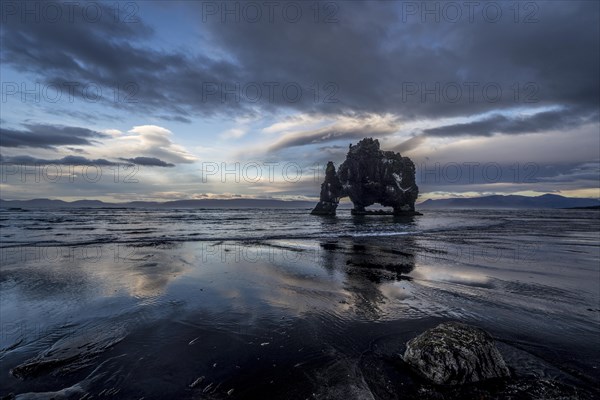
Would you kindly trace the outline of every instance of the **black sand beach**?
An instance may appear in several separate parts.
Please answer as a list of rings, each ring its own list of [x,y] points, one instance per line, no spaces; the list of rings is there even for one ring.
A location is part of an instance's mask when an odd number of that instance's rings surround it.
[[[598,290],[599,216],[596,210],[510,211],[429,211],[424,216],[403,218],[339,215],[333,218],[310,217],[302,211],[114,210],[16,211],[2,212],[3,238],[1,280],[2,298],[1,395],[22,398],[47,398],[50,391],[54,398],[108,397],[123,398],[432,398],[505,398],[513,392],[530,399],[554,392],[589,399],[598,394],[596,381],[600,359]],[[407,341],[440,322],[458,320],[486,329],[495,339],[514,377],[507,380],[457,388],[433,387],[400,360]],[[247,241],[235,238],[260,217],[268,230],[246,234]],[[96,218],[96,229],[86,230],[85,218]]]

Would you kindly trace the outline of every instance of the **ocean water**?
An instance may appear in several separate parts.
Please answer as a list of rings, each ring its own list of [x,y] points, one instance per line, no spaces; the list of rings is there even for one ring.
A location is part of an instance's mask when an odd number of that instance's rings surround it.
[[[298,398],[393,398],[374,377],[373,360],[398,358],[406,341],[442,321],[459,320],[479,326],[492,333],[515,376],[552,380],[595,391],[600,365],[600,212],[593,210],[435,210],[418,217],[352,216],[344,209],[334,218],[313,217],[305,210],[242,209],[236,210],[204,209],[72,209],[64,210],[1,210],[0,215],[0,396],[13,394],[20,398]]]

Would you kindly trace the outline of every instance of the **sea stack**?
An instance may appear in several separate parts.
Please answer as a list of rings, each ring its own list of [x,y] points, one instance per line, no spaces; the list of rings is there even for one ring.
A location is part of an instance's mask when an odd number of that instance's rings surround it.
[[[315,207],[311,213],[315,215],[335,215],[338,204],[343,192],[342,186],[336,174],[336,171],[333,162],[329,161],[326,168],[325,179],[321,186],[320,199],[319,203]]]
[[[311,214],[320,215],[335,215],[340,198],[348,196],[353,203],[354,207],[352,213],[356,215],[373,214],[365,208],[377,203],[385,207],[393,207],[393,215],[416,215],[414,204],[418,196],[418,189],[415,179],[415,165],[410,159],[392,151],[381,151],[378,140],[370,138],[365,138],[355,145],[350,145],[346,160],[341,164],[337,173],[332,162],[327,165],[325,180],[321,187],[320,201],[313,210]]]

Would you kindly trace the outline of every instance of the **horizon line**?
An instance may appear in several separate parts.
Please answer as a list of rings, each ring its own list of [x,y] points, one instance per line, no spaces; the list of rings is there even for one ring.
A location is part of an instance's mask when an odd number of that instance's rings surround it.
[[[72,200],[68,200],[57,198],[48,198],[44,197],[24,199],[8,199],[0,198],[0,202],[20,202],[43,201],[58,201],[66,203],[85,202],[83,201],[94,202],[99,202],[107,204],[149,203],[156,203],[161,204],[184,201],[268,201],[285,202],[289,203],[294,202],[303,202],[310,203],[319,202],[319,198],[311,199],[299,199],[267,198],[245,197],[218,197],[173,199],[169,200],[136,200],[114,201],[109,201],[91,198],[81,198]],[[600,201],[600,196],[596,197],[576,197],[553,193],[545,193],[537,195],[513,194],[488,194],[477,196],[455,196],[436,198],[428,198],[416,204],[422,204],[429,201],[457,199],[474,199],[492,197],[496,196],[505,197],[513,196],[535,198],[546,196],[556,196],[568,199],[581,199],[596,200]],[[339,202],[351,204],[350,199],[344,198]]]

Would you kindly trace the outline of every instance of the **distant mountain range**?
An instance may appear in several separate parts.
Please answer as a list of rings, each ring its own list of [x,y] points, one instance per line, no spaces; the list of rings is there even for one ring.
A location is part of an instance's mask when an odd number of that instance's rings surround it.
[[[80,200],[69,202],[58,200],[43,199],[21,200],[15,200],[9,201],[0,199],[0,208],[22,208],[26,209],[47,208],[149,208],[250,208],[310,208],[314,207],[315,201],[290,201],[267,199],[206,199],[178,200],[165,202],[137,201],[121,203],[112,203],[95,200]]]
[[[112,203],[95,200],[81,200],[70,202],[46,199],[18,200],[9,201],[0,199],[0,208],[46,209],[69,208],[202,208],[288,208],[310,209],[314,207],[316,201],[291,201],[267,199],[254,199],[240,198],[238,199],[208,199],[178,200],[165,202],[137,201],[121,203]],[[469,209],[494,208],[543,209],[600,207],[600,200],[596,199],[576,198],[571,198],[558,195],[548,194],[534,197],[515,195],[498,195],[469,198],[455,198],[432,200],[430,199],[416,205],[417,209],[436,209],[459,208]],[[352,205],[340,203],[340,209],[348,208]]]
[[[482,197],[466,198],[459,198],[439,199],[435,200],[429,199],[415,206],[419,209],[435,209],[458,208],[470,209],[479,208],[506,208],[529,209],[537,209],[578,208],[600,206],[600,200],[596,199],[582,198],[572,198],[551,194],[547,194],[535,197],[515,195],[495,195]]]

